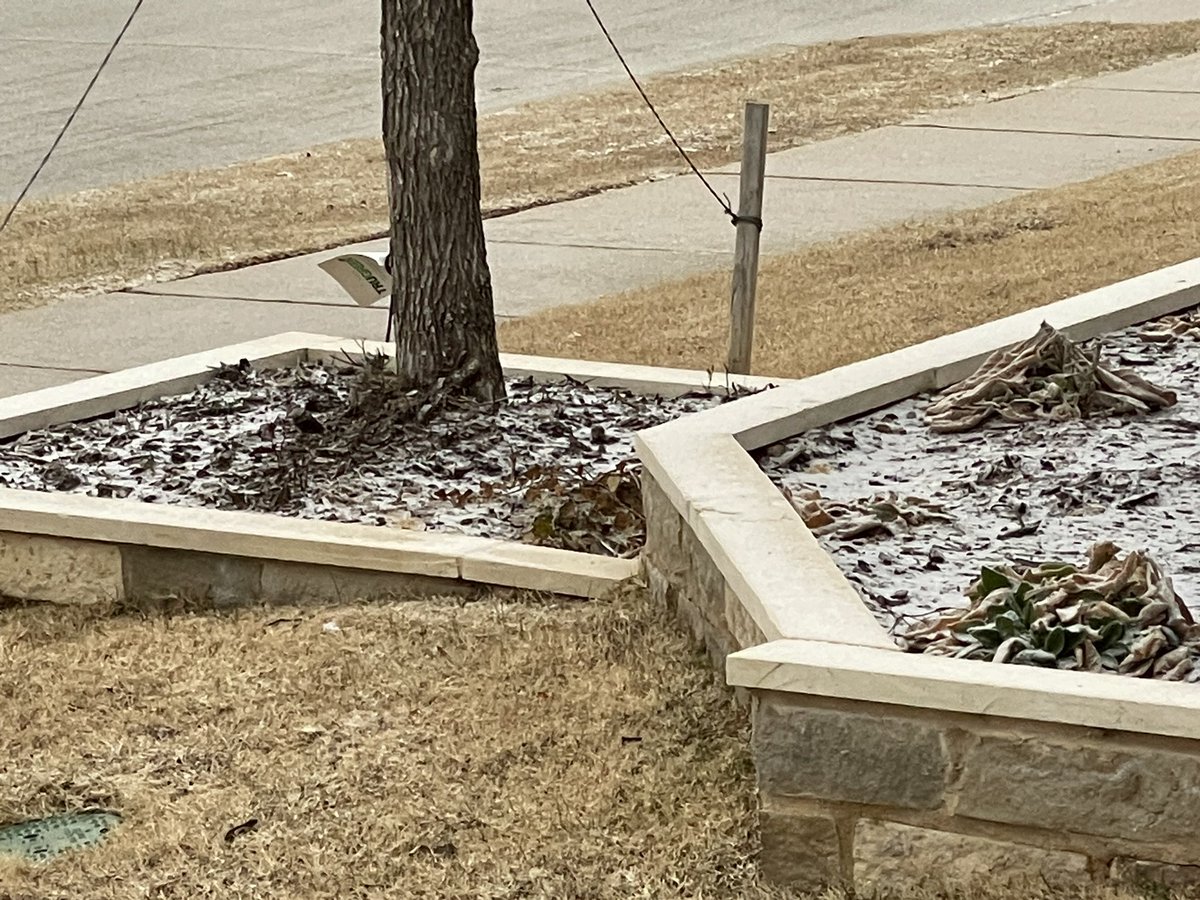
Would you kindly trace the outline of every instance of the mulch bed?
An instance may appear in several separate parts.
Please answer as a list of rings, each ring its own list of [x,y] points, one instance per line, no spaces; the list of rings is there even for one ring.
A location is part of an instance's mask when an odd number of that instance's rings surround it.
[[[700,392],[677,398],[652,397],[568,380],[551,383],[509,380],[508,401],[497,408],[462,402],[417,420],[396,413],[404,398],[391,388],[378,360],[362,365],[331,362],[260,371],[246,364],[223,366],[211,380],[190,393],[157,400],[101,418],[23,434],[0,445],[0,486],[45,491],[66,491],[149,502],[271,512],[288,516],[406,528],[446,530],[618,556],[635,555],[645,538],[632,433],[726,400],[716,393]]]
[[[1200,395],[1193,389],[1200,369],[1200,321],[1193,313],[1114,333],[1070,352],[1070,366],[1090,358],[1098,401],[1085,418],[1072,418],[1070,393],[1059,390],[1066,381],[1050,376],[1027,386],[1035,401],[981,397],[978,380],[958,392],[958,413],[940,398],[920,396],[852,420],[814,430],[766,450],[760,458],[764,472],[791,497],[827,550],[883,623],[900,636],[939,611],[962,609],[984,566],[1036,567],[1050,559],[1083,566],[1092,547],[1112,541],[1123,551],[1144,551],[1160,565],[1183,600],[1200,601]],[[1022,422],[993,413],[1002,408],[1019,420],[1022,402],[1034,413]]]

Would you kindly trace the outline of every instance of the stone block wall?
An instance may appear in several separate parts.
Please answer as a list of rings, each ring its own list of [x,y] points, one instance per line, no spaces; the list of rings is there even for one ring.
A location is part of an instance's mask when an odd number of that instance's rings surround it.
[[[453,594],[475,595],[486,591],[485,585],[455,579],[414,574],[380,572],[220,554],[78,540],[0,531],[0,597],[67,604],[122,603],[153,608],[183,604],[189,607],[214,608],[263,603],[292,605],[356,600],[377,600]]]
[[[650,474],[644,472],[642,480],[642,496],[647,532],[643,563],[649,587],[655,599],[670,606],[707,650],[717,672],[724,674],[726,654],[765,642],[765,637],[730,589],[720,571],[691,529]]]
[[[118,600],[123,598],[121,549],[114,545],[0,531],[0,597],[78,604]]]
[[[753,749],[760,789],[763,875],[805,890],[843,884],[868,893],[872,888],[1001,881],[1069,887],[1101,882],[1200,883],[1200,741],[1149,737],[1144,735],[775,692],[755,692]]]

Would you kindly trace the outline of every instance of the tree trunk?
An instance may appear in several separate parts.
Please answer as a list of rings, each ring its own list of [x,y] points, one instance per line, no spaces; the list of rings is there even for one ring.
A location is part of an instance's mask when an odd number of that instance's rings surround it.
[[[433,388],[441,377],[460,393],[487,401],[503,399],[504,387],[497,346],[491,284],[482,225],[474,77],[479,52],[472,33],[472,0],[383,0],[382,25],[384,143],[389,172],[391,269],[393,276],[391,311],[399,376],[408,387]]]

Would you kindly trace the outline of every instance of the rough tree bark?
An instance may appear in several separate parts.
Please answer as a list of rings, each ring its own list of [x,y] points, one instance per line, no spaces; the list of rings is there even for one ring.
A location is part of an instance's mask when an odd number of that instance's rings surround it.
[[[393,275],[391,311],[399,375],[407,387],[432,388],[441,380],[456,392],[487,401],[502,399],[504,390],[496,339],[492,292],[480,210],[480,185],[474,81],[478,50],[472,31],[472,0],[382,0],[383,132],[389,174],[391,267]]]

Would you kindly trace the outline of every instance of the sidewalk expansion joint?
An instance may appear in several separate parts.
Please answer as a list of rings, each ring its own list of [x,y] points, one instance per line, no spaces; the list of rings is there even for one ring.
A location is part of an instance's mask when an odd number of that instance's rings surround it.
[[[993,133],[1034,134],[1054,136],[1096,138],[1116,138],[1149,141],[1167,141],[1200,143],[1200,137],[1135,134],[1112,132],[1083,132],[1028,128],[1011,128],[976,126],[964,126],[934,123],[906,123],[895,127]]]
[[[489,246],[502,244],[509,245],[555,248],[586,249],[608,251],[639,252],[650,252],[668,254],[686,253],[691,254],[705,254],[719,256],[726,255],[726,251],[707,250],[700,248],[683,248],[640,246],[615,246],[600,244],[576,243],[563,243],[529,240],[507,239],[500,238],[488,240]]]
[[[320,307],[345,310],[384,311],[387,307],[383,305],[364,307],[351,303],[342,303],[330,301],[291,300],[276,298],[261,298],[227,295],[195,294],[184,292],[173,292],[167,293],[150,291],[143,289],[128,289],[117,293],[126,294],[134,294],[147,297],[244,302],[298,306]],[[496,319],[513,319],[521,317],[515,314],[501,314],[495,314]],[[1,361],[0,365],[10,365]]]
[[[104,374],[108,374],[108,370],[100,369],[67,367],[28,363],[0,361],[0,368],[11,368],[28,369],[42,371],[57,371],[95,375]]]
[[[1193,95],[1200,95],[1200,89],[1143,88],[1091,86],[1083,85],[1076,88],[1078,90],[1085,90],[1101,92],[1142,93],[1151,94]]]
[[[378,54],[342,52],[315,49],[280,46],[253,46],[222,44],[182,43],[129,39],[130,45],[146,48],[172,50],[214,50],[228,52],[262,53],[266,52],[315,57],[374,61]],[[38,36],[4,36],[0,42],[108,47],[109,41]]]
[[[953,188],[975,188],[992,189],[1019,192],[1027,192],[1040,189],[1036,186],[1024,186],[966,182],[952,182],[900,179],[789,175],[777,175],[767,174],[767,181],[774,179],[813,182],[822,182],[914,186],[946,187]]]
[[[150,297],[174,297],[186,299],[232,301],[290,305],[295,306],[310,306],[352,310],[367,309],[356,304],[314,300],[296,300],[216,294],[195,294],[185,290],[175,291],[152,291],[141,288],[129,288],[122,291],[113,293],[128,294]],[[225,270],[231,272],[239,270]],[[163,285],[170,285],[169,281]]]

